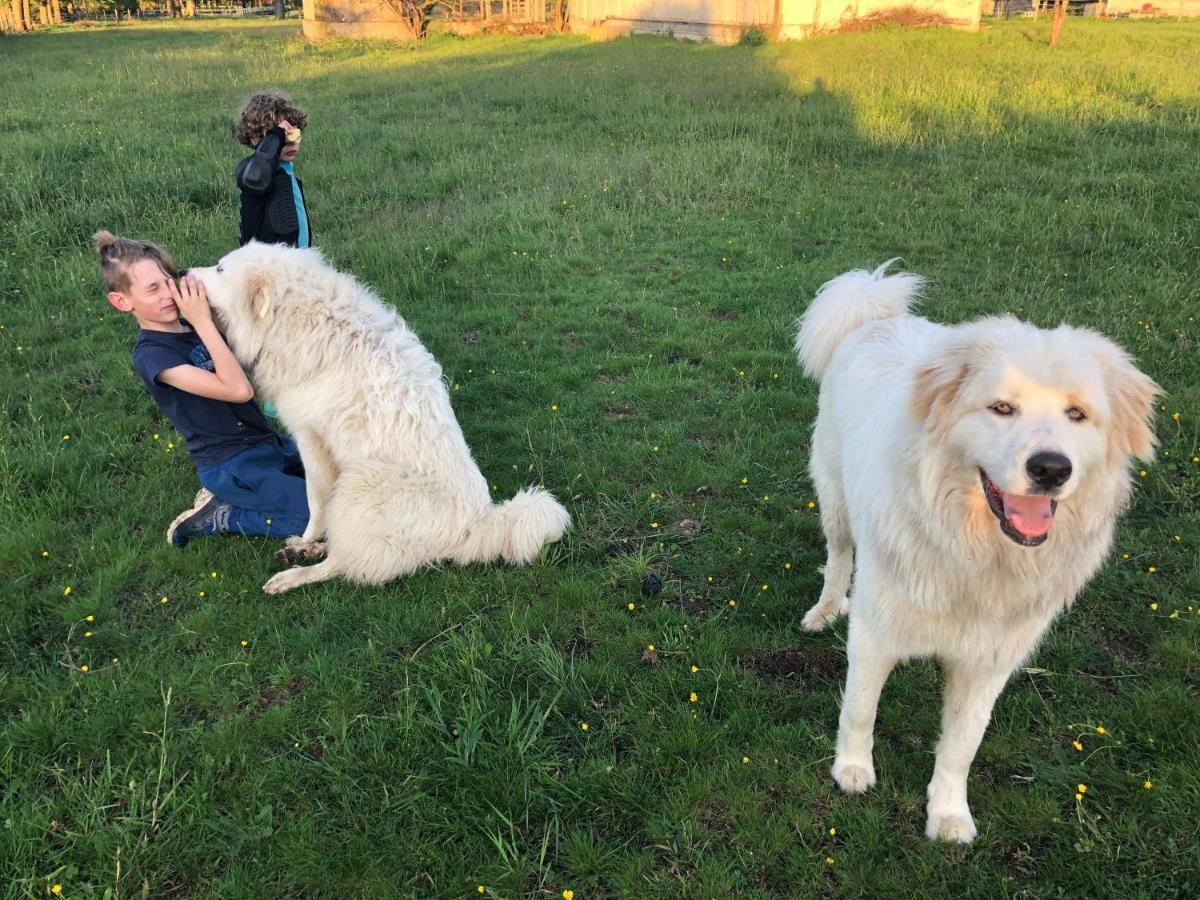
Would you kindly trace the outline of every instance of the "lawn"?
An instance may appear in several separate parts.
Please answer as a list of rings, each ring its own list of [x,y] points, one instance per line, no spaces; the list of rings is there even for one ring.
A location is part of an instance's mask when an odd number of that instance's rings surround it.
[[[0,895],[15,897],[173,897],[578,897],[1193,897],[1200,893],[1200,292],[1199,23],[1071,21],[1051,52],[1046,21],[1004,23],[977,33],[890,30],[757,48],[698,46],[650,38],[591,43],[575,38],[433,38],[420,47],[305,44],[293,23],[191,23],[44,32],[0,41],[0,821]],[[794,319],[826,278],[896,256],[933,281],[924,310],[943,322],[1008,311],[1046,326],[1068,319],[1116,338],[1163,387],[1160,458],[1142,474],[1108,563],[1000,699],[969,781],[980,838],[968,848],[925,842],[924,803],[940,715],[940,672],[928,661],[898,669],[884,691],[876,734],[878,786],[863,798],[840,795],[829,776],[844,663],[844,627],[808,636],[798,622],[818,592],[823,548],[805,454],[817,396],[789,353]],[[445,568],[369,590],[334,581],[269,598],[259,588],[276,569],[271,541],[227,538],[168,548],[163,530],[198,487],[186,452],[131,371],[133,324],[106,305],[88,238],[98,227],[161,241],[186,265],[210,264],[237,240],[232,113],[250,90],[270,84],[288,89],[312,116],[300,158],[316,243],[397,307],[442,363],[465,434],[498,497],[543,482],[571,508],[575,529],[531,568]]]

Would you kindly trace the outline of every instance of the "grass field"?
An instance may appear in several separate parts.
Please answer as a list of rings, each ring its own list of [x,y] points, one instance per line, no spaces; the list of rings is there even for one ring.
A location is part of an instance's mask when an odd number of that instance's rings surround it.
[[[1047,22],[1002,24],[977,33],[895,30],[758,48],[694,46],[656,39],[435,38],[419,48],[305,45],[294,24],[185,24],[41,33],[0,41],[0,700],[0,895],[94,897],[562,897],[961,897],[1193,897],[1200,893],[1200,357],[1198,342],[1200,23],[1069,21],[1060,50],[1046,48]],[[927,843],[921,833],[940,710],[940,674],[932,662],[900,668],[885,688],[876,735],[877,788],[863,798],[840,795],[828,775],[844,668],[844,627],[812,637],[797,624],[818,590],[823,547],[805,463],[816,394],[789,354],[793,320],[824,279],[896,256],[933,281],[925,312],[948,322],[996,311],[1096,327],[1121,342],[1162,385],[1161,457],[1143,476],[1109,562],[1001,698],[969,782],[980,838],[968,848]],[[317,245],[395,304],[444,365],[463,428],[499,497],[542,481],[569,504],[577,527],[532,568],[446,568],[369,591],[334,582],[268,598],[259,587],[277,568],[265,539],[206,540],[172,551],[162,533],[197,488],[188,456],[131,371],[133,323],[106,307],[88,238],[98,227],[163,241],[184,264],[208,264],[236,242],[232,112],[251,89],[286,87],[312,114],[300,161]],[[665,584],[658,597],[639,590],[650,572]]]

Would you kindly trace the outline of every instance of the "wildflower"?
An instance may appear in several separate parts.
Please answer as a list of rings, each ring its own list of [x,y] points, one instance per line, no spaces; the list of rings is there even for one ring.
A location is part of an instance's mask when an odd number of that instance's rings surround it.
[[[651,492],[650,495],[650,499],[653,500],[657,499],[657,495],[658,496],[656,492]]]
[[[1152,574],[1157,572],[1157,568],[1153,565],[1148,567],[1147,571]]]
[[[1083,751],[1084,748],[1082,744],[1079,740],[1073,740],[1072,744],[1074,748],[1078,751]]]
[[[1147,470],[1143,469],[1139,471],[1139,476],[1145,478],[1143,477],[1147,477],[1148,473]]]
[[[1087,791],[1087,786],[1081,783],[1077,786],[1077,790],[1079,794],[1085,794]]]
[[[763,501],[765,502],[769,501],[769,495],[763,495]]]
[[[241,647],[246,648],[244,647],[248,647],[248,640],[242,639],[240,642]]]
[[[1152,602],[1149,606],[1149,607],[1152,611],[1156,611],[1158,608],[1158,603],[1156,602]]]
[[[655,453],[659,452],[659,446],[656,445],[652,447],[652,452],[656,452]]]
[[[167,447],[168,450],[173,450],[174,446],[173,442],[168,442]]]
[[[198,594],[199,597],[203,598],[206,594],[204,591],[200,591]]]
[[[772,379],[774,380],[778,380],[779,376],[779,374],[777,373],[773,373],[772,375]]]
[[[589,724],[586,722],[581,722],[580,724],[581,730],[586,731],[590,730],[589,729]]]
[[[769,585],[765,583],[761,586],[762,591],[767,591],[769,587]]]
[[[268,526],[272,524],[272,519],[268,518],[265,521]]]
[[[739,370],[738,374],[740,378],[741,377],[745,377],[745,373],[744,370]],[[724,257],[723,260],[724,262]]]
[[[1170,619],[1177,619],[1179,616],[1179,612],[1178,610],[1174,610],[1169,616]]]
[[[481,894],[485,893],[485,889],[486,890],[484,885],[478,885],[477,888],[477,892]]]
[[[1083,794],[1078,792],[1075,794],[1075,798],[1077,802],[1082,800],[1083,798]]]
[[[727,604],[731,607],[736,607],[737,603],[736,599],[730,599]]]
[[[830,836],[836,836],[837,832],[836,828],[834,827],[830,827],[829,832]]]
[[[557,404],[552,404],[550,408],[551,412],[557,412],[558,408]]]
[[[810,500],[807,504],[807,508],[809,509],[813,509],[817,506],[815,502]]]
[[[744,484],[748,484],[748,477],[744,476],[741,479],[741,484],[746,485]]]
[[[156,441],[160,439],[160,435],[157,433],[152,434],[152,439]]]
[[[165,604],[169,602],[169,598],[165,595],[161,597],[160,602],[161,604]]]
[[[93,622],[94,620],[94,615],[89,614],[85,617],[85,621],[89,623]]]
[[[458,390],[460,389],[460,385],[458,383],[454,383],[453,386],[453,390],[457,391]]]
[[[1171,418],[1176,421],[1179,421],[1181,416],[1180,412],[1176,411],[1177,412],[1173,412]]]
[[[691,671],[693,674],[698,672],[698,666],[697,666],[693,664],[691,667]]]
[[[210,577],[215,578],[217,577],[217,572],[215,571],[211,571],[210,573]]]
[[[835,864],[835,861],[833,857],[826,856],[825,860],[826,864],[831,866]]]
[[[1176,533],[1173,537],[1174,541],[1179,542],[1182,540],[1181,535],[1177,534]]]
[[[43,550],[42,553],[42,557],[47,557],[50,555],[49,554],[48,550]]]
[[[64,596],[66,596],[70,595],[72,591],[72,587],[67,585],[64,589]]]
[[[689,701],[693,703],[698,702],[698,697],[697,693],[693,691],[689,696]]]
[[[1153,787],[1151,779],[1144,780],[1143,788],[1148,790]]]
[[[713,576],[707,576],[707,581],[708,583],[712,583],[714,579],[713,580]]]
[[[61,884],[57,883],[51,887],[51,892],[56,895],[61,894],[63,889]]]
[[[1130,554],[1128,553],[1123,553],[1122,556],[1122,560],[1126,560],[1130,559]]]
[[[1102,735],[1106,733],[1105,727],[1101,726],[1097,726],[1096,729],[1097,734],[1098,734]]]
[[[651,652],[655,651],[655,645],[651,644],[650,644],[648,645],[647,646],[647,650]]]
[[[562,894],[563,900],[573,900],[574,896],[574,892],[568,889],[563,891]]]
[[[747,764],[749,763],[749,759],[747,756],[743,756],[741,760],[742,764]]]
[[[627,605],[627,610],[632,611],[636,609],[636,604],[633,602],[629,602]]]
[[[786,562],[784,565],[784,569],[787,570],[791,570],[792,566],[790,562]]]
[[[89,668],[87,664],[80,666],[80,670],[85,673],[89,671]]]
[[[91,631],[87,631],[83,634],[85,638],[89,638],[93,636],[93,632]]]
[[[652,529],[656,529],[660,526],[658,522],[652,522],[650,526]]]
[[[69,441],[70,439],[70,435],[68,434],[64,434],[62,438],[63,441]]]

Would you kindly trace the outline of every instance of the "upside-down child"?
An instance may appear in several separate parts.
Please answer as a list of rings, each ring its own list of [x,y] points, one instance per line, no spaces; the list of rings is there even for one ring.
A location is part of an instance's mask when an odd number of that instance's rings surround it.
[[[181,279],[172,258],[154,243],[117,237],[101,230],[94,238],[111,306],[134,317],[140,329],[133,351],[133,364],[151,397],[184,438],[202,486],[191,507],[176,517],[167,530],[168,543],[181,548],[194,536],[230,533],[284,537],[301,534],[308,521],[307,491],[295,442],[283,439],[272,429],[254,401],[252,386],[212,320],[203,285],[185,274]]]

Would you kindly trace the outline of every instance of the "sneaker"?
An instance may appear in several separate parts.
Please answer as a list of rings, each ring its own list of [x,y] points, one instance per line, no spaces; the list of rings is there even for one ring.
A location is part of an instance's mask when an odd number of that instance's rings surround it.
[[[192,537],[223,533],[228,530],[229,513],[233,509],[232,504],[220,500],[210,494],[208,501],[198,508],[190,510],[180,515],[171,525],[168,531],[168,541],[172,546],[183,548]]]
[[[173,537],[178,525],[206,504],[212,499],[213,495],[208,489],[201,487],[197,493],[190,507],[181,512],[170,524],[167,530],[166,537],[168,544],[174,545]]]

